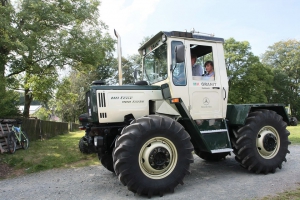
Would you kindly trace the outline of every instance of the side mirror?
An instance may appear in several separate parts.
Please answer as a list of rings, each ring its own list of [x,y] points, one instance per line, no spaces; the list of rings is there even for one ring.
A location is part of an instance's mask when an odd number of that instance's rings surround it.
[[[169,99],[170,97],[171,99],[171,95],[169,86],[166,82],[165,84],[162,84],[161,87],[162,95],[165,100]]]
[[[183,45],[177,45],[175,48],[175,53],[176,63],[181,63],[185,61],[185,46]]]

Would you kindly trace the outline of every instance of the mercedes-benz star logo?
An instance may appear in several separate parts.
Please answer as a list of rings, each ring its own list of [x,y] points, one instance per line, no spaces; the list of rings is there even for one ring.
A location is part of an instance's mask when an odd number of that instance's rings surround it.
[[[205,97],[203,100],[203,104],[206,105],[208,105],[210,102],[209,98]]]

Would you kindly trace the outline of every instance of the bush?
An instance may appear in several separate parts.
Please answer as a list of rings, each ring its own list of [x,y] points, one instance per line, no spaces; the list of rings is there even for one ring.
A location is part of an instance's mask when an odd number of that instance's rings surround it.
[[[8,91],[0,92],[0,100],[1,98],[0,105],[0,116],[1,118],[10,117],[20,116],[21,114],[18,108],[19,100],[19,94],[16,92],[9,90],[11,91]]]

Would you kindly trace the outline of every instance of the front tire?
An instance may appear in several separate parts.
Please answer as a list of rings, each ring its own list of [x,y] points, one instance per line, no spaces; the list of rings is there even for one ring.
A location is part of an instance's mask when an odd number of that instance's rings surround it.
[[[108,170],[114,173],[115,173],[113,165],[113,160],[112,153],[104,153],[98,152],[98,157],[102,165]]]
[[[276,112],[268,110],[261,110],[250,113],[246,120],[245,125],[237,130],[235,134],[236,139],[235,144],[236,151],[234,151],[236,155],[236,160],[240,162],[242,166],[248,169],[249,171],[259,173],[264,173],[266,174],[270,172],[274,173],[277,168],[281,169],[283,161],[286,161],[286,154],[289,153],[288,146],[290,143],[288,137],[290,133],[286,128],[287,124],[283,121],[281,116],[276,113]]]
[[[84,136],[80,139],[79,144],[79,148],[80,152],[82,152],[84,154],[90,154],[94,152],[93,147],[91,147],[88,143],[87,138]]]
[[[114,169],[120,180],[131,191],[140,195],[148,195],[149,198],[153,195],[158,195],[163,196],[164,193],[169,192],[173,192],[175,187],[180,183],[183,184],[183,179],[185,175],[190,173],[189,167],[193,160],[192,152],[193,148],[188,134],[180,124],[170,118],[154,115],[152,115],[135,120],[128,126],[123,129],[121,136],[117,139],[115,148],[113,154]]]

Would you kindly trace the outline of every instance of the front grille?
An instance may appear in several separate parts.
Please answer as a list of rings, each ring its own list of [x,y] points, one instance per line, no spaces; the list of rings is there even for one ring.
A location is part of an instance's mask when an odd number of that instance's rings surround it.
[[[99,93],[98,96],[99,103],[99,107],[106,107],[106,104],[105,93]]]
[[[99,118],[107,118],[107,114],[105,113],[99,113]]]

